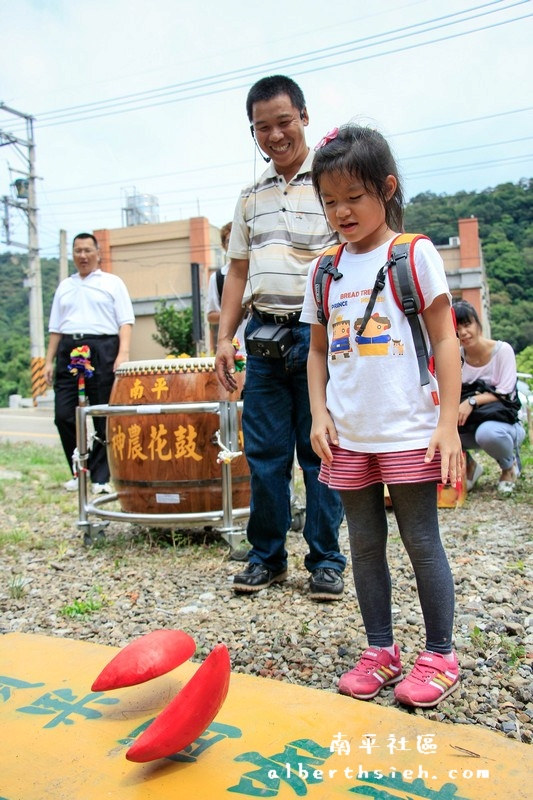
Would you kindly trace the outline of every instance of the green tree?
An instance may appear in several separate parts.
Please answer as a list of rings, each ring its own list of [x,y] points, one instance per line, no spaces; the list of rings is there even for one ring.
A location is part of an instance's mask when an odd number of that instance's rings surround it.
[[[9,396],[13,394],[19,394],[26,397],[31,395],[30,348],[29,336],[19,335],[15,333],[10,336],[0,337],[0,406],[7,406],[9,402]]]
[[[165,349],[167,353],[177,355],[185,353],[192,356],[195,350],[192,329],[192,309],[190,308],[180,310],[163,300],[159,304],[154,317],[156,328],[158,333],[153,335],[153,339]]]
[[[518,372],[527,373],[525,374],[533,375],[533,345],[530,345],[517,355],[516,359],[517,363],[517,368]],[[533,378],[529,382],[533,385]]]
[[[451,236],[458,236],[458,219],[474,216],[478,219],[481,240],[490,293],[491,331],[493,337],[508,341],[518,353],[533,342],[532,305],[533,297],[533,179],[524,179],[515,184],[507,183],[479,192],[459,192],[452,196],[436,195],[428,192],[416,196],[407,205],[405,215],[405,230],[426,233],[436,245],[447,244]]]
[[[29,301],[28,290],[24,284],[27,273],[27,255],[7,252],[0,254],[0,405],[7,405],[10,394],[31,395],[30,346],[29,335]],[[53,295],[58,284],[59,267],[57,259],[41,259],[41,267],[43,294],[43,322],[46,331]]]

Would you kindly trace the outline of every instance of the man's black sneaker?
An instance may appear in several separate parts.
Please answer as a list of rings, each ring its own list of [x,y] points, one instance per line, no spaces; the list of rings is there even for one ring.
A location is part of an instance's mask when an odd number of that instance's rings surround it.
[[[245,571],[234,576],[233,581],[233,588],[235,592],[255,592],[265,588],[276,582],[281,582],[285,580],[287,576],[287,569],[280,572],[275,572],[264,565],[256,563],[248,564]]]
[[[337,600],[342,598],[344,588],[344,584],[342,576],[340,572],[332,568],[327,567],[325,568],[318,568],[313,571],[309,579],[310,595],[311,599],[316,600]]]

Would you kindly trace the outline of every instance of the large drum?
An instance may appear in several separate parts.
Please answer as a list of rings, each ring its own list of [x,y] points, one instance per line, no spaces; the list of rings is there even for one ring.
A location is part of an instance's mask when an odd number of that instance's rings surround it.
[[[107,451],[111,475],[123,512],[156,514],[222,511],[222,466],[216,459],[222,449],[217,441],[221,416],[215,411],[192,411],[163,414],[143,414],[136,411],[132,414],[109,416],[107,422]],[[174,358],[123,363],[117,370],[109,404],[134,406],[205,402],[238,401],[240,390],[230,395],[219,383],[214,370],[214,358]],[[249,507],[250,499],[249,471],[244,454],[231,460],[232,490],[233,509]],[[236,450],[242,450],[242,431],[239,430]],[[235,373],[241,389],[245,373]]]

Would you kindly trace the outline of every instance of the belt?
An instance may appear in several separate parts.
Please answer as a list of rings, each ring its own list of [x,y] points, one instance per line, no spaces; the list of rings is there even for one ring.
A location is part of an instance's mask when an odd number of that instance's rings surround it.
[[[71,339],[75,341],[78,341],[86,339],[101,339],[116,338],[119,334],[102,334],[80,333],[68,333],[63,334],[63,338],[67,339]]]
[[[260,311],[253,307],[253,314],[263,322],[263,323],[268,324],[292,325],[297,323],[300,318],[300,311],[283,314],[272,314]]]

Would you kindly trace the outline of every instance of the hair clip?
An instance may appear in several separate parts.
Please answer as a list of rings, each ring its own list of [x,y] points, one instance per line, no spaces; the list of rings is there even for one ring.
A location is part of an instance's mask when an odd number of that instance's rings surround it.
[[[323,147],[330,142],[334,140],[337,136],[339,132],[339,127],[335,127],[329,131],[319,142],[314,149],[316,151]]]

